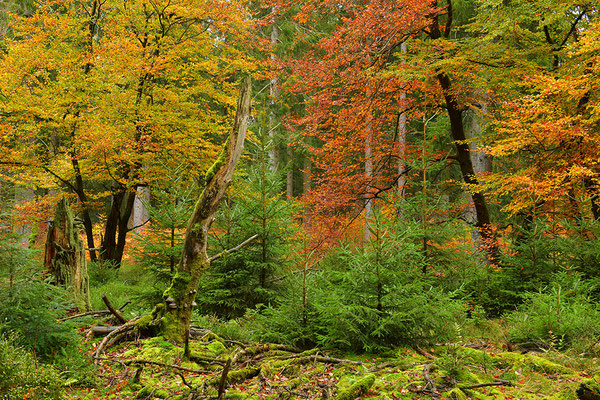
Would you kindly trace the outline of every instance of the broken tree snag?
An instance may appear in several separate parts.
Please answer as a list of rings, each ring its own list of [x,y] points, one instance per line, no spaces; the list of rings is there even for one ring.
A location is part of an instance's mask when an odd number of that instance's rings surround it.
[[[63,197],[57,205],[54,217],[48,231],[45,249],[44,265],[54,278],[54,283],[67,288],[72,291],[76,305],[80,311],[91,311],[89,292],[89,279],[87,269],[87,263],[85,255],[85,246],[83,240],[79,237],[78,227],[74,220],[74,216],[67,199]]]
[[[205,269],[210,265],[210,260],[206,252],[207,248],[208,232],[221,201],[232,178],[234,170],[242,153],[250,114],[251,92],[251,81],[248,77],[242,85],[238,101],[234,123],[227,140],[218,158],[206,174],[205,181],[205,187],[198,200],[187,225],[182,254],[176,273],[171,282],[170,286],[163,295],[164,302],[157,305],[147,323],[157,328],[160,334],[174,341],[185,344],[185,352],[187,357],[188,353],[187,340],[189,336],[191,314],[200,278]]]

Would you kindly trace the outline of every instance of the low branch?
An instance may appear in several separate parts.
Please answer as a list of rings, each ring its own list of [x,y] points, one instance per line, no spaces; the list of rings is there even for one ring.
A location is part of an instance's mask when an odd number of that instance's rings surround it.
[[[106,294],[102,294],[102,299],[106,305],[109,311],[120,321],[125,325],[128,321],[122,314],[119,310],[115,309],[107,297]]]
[[[222,252],[210,258],[209,261],[212,262],[218,259],[223,257],[225,255],[230,253],[234,253],[238,251],[254,240],[260,236],[256,234],[246,240],[237,246],[231,249]]]
[[[134,226],[131,228],[127,229],[128,232],[130,232],[142,227],[146,225],[146,224],[150,222],[150,219],[147,219],[146,221],[138,225]]]

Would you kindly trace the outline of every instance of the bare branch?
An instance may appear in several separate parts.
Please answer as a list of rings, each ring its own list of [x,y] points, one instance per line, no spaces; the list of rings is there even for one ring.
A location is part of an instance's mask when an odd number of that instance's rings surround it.
[[[234,253],[240,250],[248,244],[260,236],[257,234],[249,238],[244,241],[237,246],[231,249],[222,252],[210,258],[209,261],[211,262],[223,257],[225,254]]]

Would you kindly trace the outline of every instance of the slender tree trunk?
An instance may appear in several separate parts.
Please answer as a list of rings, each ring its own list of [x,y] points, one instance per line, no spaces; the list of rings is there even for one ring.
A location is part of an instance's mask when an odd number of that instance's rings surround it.
[[[475,226],[479,231],[486,250],[490,263],[497,263],[499,255],[498,243],[490,222],[490,215],[485,196],[479,185],[472,163],[469,145],[466,140],[463,122],[463,116],[464,108],[453,93],[452,82],[448,74],[439,70],[436,76],[446,104],[447,115],[450,121],[451,134],[455,144],[459,166],[463,180],[471,195],[476,215]],[[449,37],[452,21],[452,4],[449,0],[446,26],[442,32],[439,25],[439,14],[433,15],[429,35],[433,40]],[[438,5],[435,0],[432,5]]]
[[[288,137],[287,150],[287,160],[288,168],[286,174],[286,197],[288,202],[292,201],[293,195],[293,182],[294,184],[293,177],[293,151],[292,147],[289,142],[289,138]]]
[[[158,326],[161,334],[177,342],[185,343],[186,355],[189,351],[187,344],[191,315],[200,279],[210,262],[207,252],[208,233],[220,203],[232,178],[233,172],[241,155],[247,130],[250,112],[251,94],[251,81],[248,77],[241,88],[233,127],[230,132],[228,140],[223,149],[220,156],[206,174],[206,185],[187,224],[182,254],[177,270],[170,287],[164,294],[165,301],[157,306],[147,322],[149,325]]]
[[[138,187],[137,192],[135,196],[131,220],[131,229],[138,232],[143,225],[148,222],[149,218],[149,212],[146,204],[150,201],[150,192],[148,186],[144,185]]]
[[[87,245],[90,250],[90,260],[93,262],[97,261],[93,232],[93,226],[89,210],[88,201],[78,160],[73,154],[72,156],[72,166],[75,173],[75,186],[74,184],[75,191],[81,204],[81,212],[87,241]]]
[[[310,158],[310,155],[306,155],[304,160],[303,169],[303,193],[306,194],[311,191],[311,178],[312,162]]]
[[[367,130],[367,136],[365,142],[365,174],[367,185],[370,185],[373,177],[372,145],[373,136],[371,122],[368,123]],[[371,220],[373,216],[373,200],[370,191],[366,189],[365,194],[365,202],[364,211],[365,225],[363,237],[363,242],[368,243],[371,239]]]
[[[275,111],[276,100],[279,95],[279,82],[277,77],[270,78],[270,97],[271,101],[269,115],[269,136],[271,144],[271,147],[269,151],[269,169],[272,171],[277,171],[279,160],[279,156],[275,142],[275,136],[277,117]],[[273,51],[270,56],[272,63],[276,61],[277,57],[275,53],[275,49],[279,41],[280,35],[281,33],[279,28],[275,22],[272,27],[271,38],[271,44],[273,48]],[[277,11],[273,5],[272,9],[273,15]]]
[[[470,149],[471,160],[473,164],[473,169],[476,176],[481,176],[487,172],[491,172],[492,164],[491,156],[481,151],[477,143],[477,139],[481,136],[482,131],[481,120],[482,116],[471,109],[464,113],[464,117],[465,135],[469,143]],[[465,220],[475,226],[477,222],[477,213],[473,204],[470,200],[463,213]],[[474,244],[479,250],[481,247],[481,236],[478,229],[473,229],[472,234]],[[482,186],[483,182],[478,179],[478,184]]]
[[[126,242],[126,237],[129,230],[129,222],[133,208],[135,193],[126,188],[118,188],[113,194],[111,207],[107,217],[103,240],[100,253],[101,260],[110,262],[116,267],[120,266],[122,259]]]
[[[399,149],[398,172],[399,177],[398,180],[398,194],[401,199],[404,198],[406,182],[406,146],[407,118],[406,113],[404,110],[399,114],[398,121],[397,144]],[[401,52],[403,56],[401,63],[404,65],[406,62],[405,57],[407,50],[407,46],[404,41],[401,45]],[[401,107],[406,108],[406,97],[407,99],[406,91],[402,91],[400,95]]]

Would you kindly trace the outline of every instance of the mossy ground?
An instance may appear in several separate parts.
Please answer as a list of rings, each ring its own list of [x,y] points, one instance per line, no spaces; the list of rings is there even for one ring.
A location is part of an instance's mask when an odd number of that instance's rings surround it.
[[[73,389],[68,392],[67,399],[183,399],[194,393],[193,399],[206,399],[217,398],[218,387],[227,358],[231,357],[233,361],[229,372],[224,399],[350,399],[360,398],[395,399],[481,400],[492,399],[533,399],[578,400],[575,392],[582,383],[593,389],[600,387],[600,366],[595,358],[586,358],[570,352],[522,353],[507,351],[500,346],[484,343],[471,343],[436,346],[425,349],[398,349],[383,356],[355,355],[335,355],[354,362],[342,362],[332,359],[334,355],[313,350],[302,353],[276,345],[243,345],[224,340],[213,335],[191,341],[192,361],[182,360],[183,349],[160,337],[129,342],[111,350],[107,357],[114,361],[103,361],[99,373],[106,383],[95,389]],[[151,361],[176,365],[198,371],[192,372],[155,365],[144,365],[136,383],[134,377],[141,366],[133,361]]]

